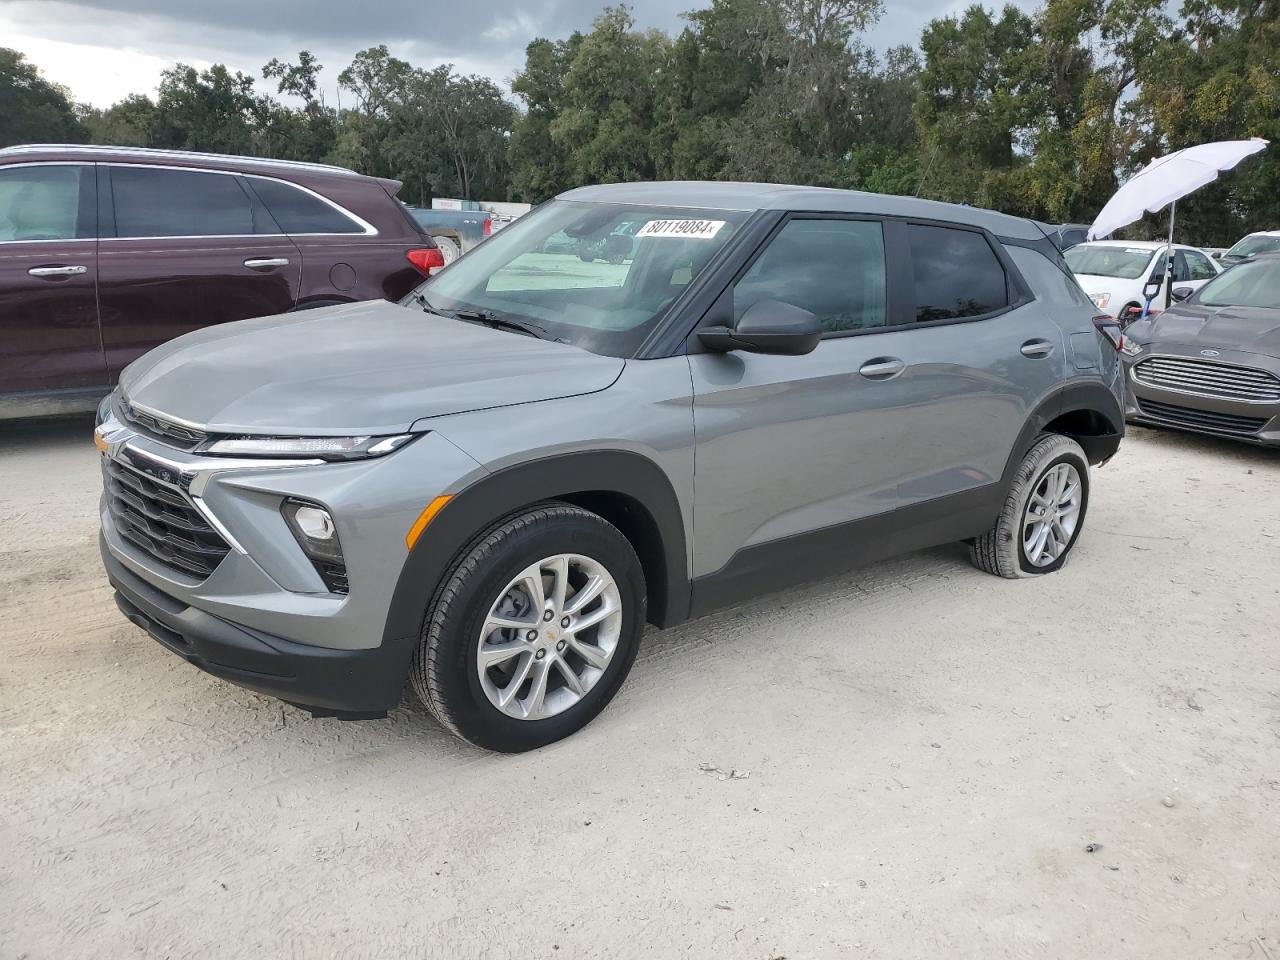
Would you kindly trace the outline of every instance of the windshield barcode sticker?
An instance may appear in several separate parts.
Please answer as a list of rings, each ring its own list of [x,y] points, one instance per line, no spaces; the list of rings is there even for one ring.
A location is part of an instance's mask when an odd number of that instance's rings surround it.
[[[636,234],[637,238],[656,237],[667,237],[709,239],[715,237],[726,221],[687,219],[669,219],[648,221]]]

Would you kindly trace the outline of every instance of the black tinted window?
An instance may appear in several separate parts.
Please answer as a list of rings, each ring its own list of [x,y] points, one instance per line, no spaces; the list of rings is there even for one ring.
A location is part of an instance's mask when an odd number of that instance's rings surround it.
[[[734,288],[734,321],[759,300],[774,299],[798,306],[815,314],[828,332],[875,328],[886,324],[885,299],[885,259],[882,226],[878,221],[814,220],[793,220],[786,224]]]
[[[1003,267],[983,235],[970,231],[941,227],[911,225],[907,227],[912,257],[917,321],[921,322],[981,315],[995,311],[1008,304],[1006,277]]]
[[[334,234],[363,233],[362,227],[327,203],[291,184],[255,177],[250,179],[251,187],[265,203],[285,232],[291,234]]]
[[[142,167],[112,167],[111,172],[117,237],[236,236],[279,232],[266,211],[249,193],[236,175]]]
[[[20,166],[0,170],[0,242],[40,240],[64,240],[92,236],[92,231],[80,215],[82,166],[51,164],[40,166]]]

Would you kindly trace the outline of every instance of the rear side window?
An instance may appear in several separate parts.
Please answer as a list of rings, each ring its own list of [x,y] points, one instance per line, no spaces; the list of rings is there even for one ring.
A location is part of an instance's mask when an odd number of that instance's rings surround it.
[[[252,176],[249,180],[252,188],[267,206],[275,219],[287,234],[359,234],[364,232],[364,228],[349,217],[317,197],[295,186],[282,182]]]
[[[0,242],[47,240],[67,240],[93,236],[92,231],[80,216],[82,165],[47,165],[0,168]]]
[[[779,300],[815,313],[825,331],[833,333],[882,327],[886,322],[886,273],[883,228],[879,221],[824,219],[792,219],[782,228],[733,289],[734,322],[755,302],[768,299]]]
[[[122,238],[231,236],[278,233],[278,229],[263,206],[250,195],[238,176],[204,172],[142,167],[112,167],[110,172],[114,202],[116,236]]]
[[[983,315],[1003,309],[1009,302],[1007,279],[1002,265],[984,236],[977,232],[951,228],[910,224],[907,229],[912,259],[917,323]]]

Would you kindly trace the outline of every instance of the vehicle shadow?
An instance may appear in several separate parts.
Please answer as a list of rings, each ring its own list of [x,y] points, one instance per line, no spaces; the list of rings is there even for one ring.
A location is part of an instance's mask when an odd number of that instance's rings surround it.
[[[1280,447],[1267,447],[1228,438],[1190,432],[1128,424],[1126,441],[1139,440],[1165,450],[1175,450],[1214,456],[1250,465],[1257,464],[1266,467],[1280,468]],[[1123,457],[1123,444],[1119,455]]]
[[[53,418],[30,420],[0,421],[0,452],[22,452],[37,453],[46,448],[66,448],[69,444],[90,443],[95,417],[91,414],[76,414]]]

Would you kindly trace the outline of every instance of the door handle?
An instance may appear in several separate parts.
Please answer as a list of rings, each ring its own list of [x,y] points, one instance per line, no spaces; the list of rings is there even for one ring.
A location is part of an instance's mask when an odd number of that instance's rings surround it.
[[[289,259],[281,257],[279,258],[269,258],[245,259],[244,266],[251,269],[264,271],[283,266],[289,265]]]
[[[905,368],[906,364],[898,358],[882,357],[869,360],[861,366],[858,372],[863,376],[869,379],[880,380],[886,380],[891,379],[901,373]]]
[[[35,277],[53,277],[82,275],[87,272],[87,267],[82,265],[63,265],[59,266],[35,267],[28,269],[28,275]]]
[[[1029,358],[1044,358],[1049,356],[1053,350],[1053,345],[1050,341],[1042,339],[1033,339],[1027,341],[1021,346],[1020,351],[1023,355]]]

